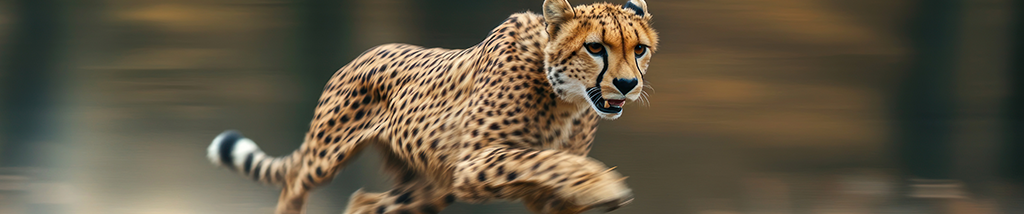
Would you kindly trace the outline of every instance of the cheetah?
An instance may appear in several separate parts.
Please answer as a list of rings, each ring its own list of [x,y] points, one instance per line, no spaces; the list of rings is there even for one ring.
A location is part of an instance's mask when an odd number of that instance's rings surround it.
[[[369,49],[336,72],[324,88],[303,144],[291,154],[281,157],[268,156],[251,140],[232,130],[223,132],[213,140],[207,151],[210,161],[257,181],[282,188],[275,213],[303,213],[310,190],[331,182],[336,174],[363,149],[372,145],[383,154],[385,171],[397,182],[391,191],[376,193],[359,190],[352,194],[344,214],[387,213],[438,213],[453,202],[482,203],[491,200],[521,201],[530,211],[537,213],[579,213],[589,210],[613,210],[632,201],[633,196],[620,173],[587,156],[600,118],[610,120],[621,117],[623,105],[641,98],[648,64],[657,47],[658,37],[651,25],[651,15],[645,0],[629,0],[623,5],[604,3],[573,6],[566,0],[544,0],[542,14],[528,12],[512,14],[478,44],[465,49],[426,48],[407,44],[386,44]]]

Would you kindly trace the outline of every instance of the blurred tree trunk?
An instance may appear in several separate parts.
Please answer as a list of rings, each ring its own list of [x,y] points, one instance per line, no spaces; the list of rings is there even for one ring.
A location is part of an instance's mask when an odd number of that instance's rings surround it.
[[[299,19],[299,56],[296,61],[302,77],[303,95],[308,97],[308,109],[313,109],[323,87],[331,75],[361,51],[350,50],[352,46],[349,42],[352,38],[350,30],[352,26],[352,18],[349,14],[353,12],[352,1],[322,0],[300,0],[298,11]],[[309,126],[303,126],[303,131]],[[309,121],[305,119],[304,123]]]
[[[37,159],[39,144],[47,142],[54,133],[49,133],[48,118],[52,114],[57,88],[55,83],[60,53],[62,26],[60,0],[17,0],[12,2],[16,15],[11,38],[9,52],[5,60],[4,77],[0,83],[0,92],[4,93],[0,102],[2,106],[2,129],[5,133],[0,141],[0,166],[7,167],[37,167],[43,162]]]
[[[958,7],[960,2],[956,0],[920,0],[911,27],[911,45],[913,52],[913,58],[909,74],[905,78],[896,96],[895,111],[898,152],[899,158],[911,178],[936,179],[949,179],[952,164],[951,139],[953,112],[953,78],[956,67],[957,39],[957,32],[960,16]]]
[[[27,177],[32,184],[48,182],[52,178],[34,173],[40,169],[45,170],[53,168],[53,163],[42,150],[56,139],[56,126],[52,124],[57,93],[60,88],[56,82],[60,74],[58,70],[63,42],[64,24],[61,0],[17,0],[12,2],[13,10],[16,15],[11,37],[9,53],[4,61],[4,77],[0,83],[2,95],[0,102],[1,113],[0,128],[5,132],[0,140],[0,168],[9,169],[1,172],[14,177]],[[52,213],[68,213],[65,204],[48,203],[51,195],[45,195],[46,199],[38,199],[26,196],[40,193],[33,189],[36,185],[25,183],[14,183],[27,189],[29,194],[19,194],[13,199],[27,201],[24,212],[33,214]]]
[[[1010,90],[1007,102],[1007,126],[1006,133],[1007,137],[1006,148],[1003,154],[1004,163],[1002,167],[1005,177],[1011,181],[1019,185],[1024,185],[1024,9],[1024,0],[1017,0],[1013,2],[1016,9],[1014,12],[1012,31],[1011,39],[1010,60],[1009,74],[1010,78],[1009,84]]]
[[[1005,135],[1006,139],[1000,159],[1000,175],[1012,185],[996,187],[1004,190],[1001,209],[1005,213],[1021,213],[1024,209],[1024,9],[1024,0],[1017,0],[1012,2],[1015,9],[1012,20],[1010,45],[1009,88],[1006,105]]]

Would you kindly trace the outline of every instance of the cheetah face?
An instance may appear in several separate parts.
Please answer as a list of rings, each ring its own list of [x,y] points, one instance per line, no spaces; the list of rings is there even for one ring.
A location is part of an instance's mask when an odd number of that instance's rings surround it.
[[[615,119],[622,115],[622,107],[627,101],[632,102],[640,97],[644,84],[644,76],[647,72],[648,64],[657,45],[657,34],[650,26],[651,15],[647,11],[647,6],[644,0],[630,0],[623,6],[601,3],[571,8],[566,0],[546,0],[544,7],[544,15],[547,22],[548,44],[545,49],[545,67],[549,81],[558,96],[567,101],[589,106],[601,117],[607,119]]]

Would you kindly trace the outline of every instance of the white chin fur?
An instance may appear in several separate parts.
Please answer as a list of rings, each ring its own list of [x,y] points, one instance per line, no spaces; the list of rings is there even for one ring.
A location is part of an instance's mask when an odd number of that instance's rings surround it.
[[[621,111],[617,113],[606,113],[602,112],[595,107],[591,107],[591,109],[597,113],[601,118],[609,120],[614,120],[620,117],[622,113],[622,111]]]

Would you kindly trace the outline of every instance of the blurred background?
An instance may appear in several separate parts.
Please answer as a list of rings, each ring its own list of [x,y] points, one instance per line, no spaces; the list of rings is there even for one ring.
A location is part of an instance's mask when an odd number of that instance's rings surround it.
[[[628,104],[621,119],[602,122],[591,156],[619,169],[636,194],[636,201],[614,213],[683,213],[716,214],[765,213],[1024,213],[1024,97],[1024,13],[1022,0],[647,0],[662,40],[648,72],[650,105]],[[272,213],[279,191],[210,165],[205,156],[206,145],[224,129],[239,129],[272,155],[286,154],[299,146],[324,83],[332,73],[367,48],[384,43],[401,42],[433,47],[464,48],[475,44],[512,12],[540,11],[542,0],[383,0],[369,1],[307,0],[1,0],[0,5],[0,213],[151,214]],[[368,150],[326,187],[313,192],[307,213],[340,213],[355,189],[389,190],[376,151]],[[499,202],[483,205],[456,203],[442,213],[528,213],[520,203]],[[570,0],[575,5],[594,1]]]

